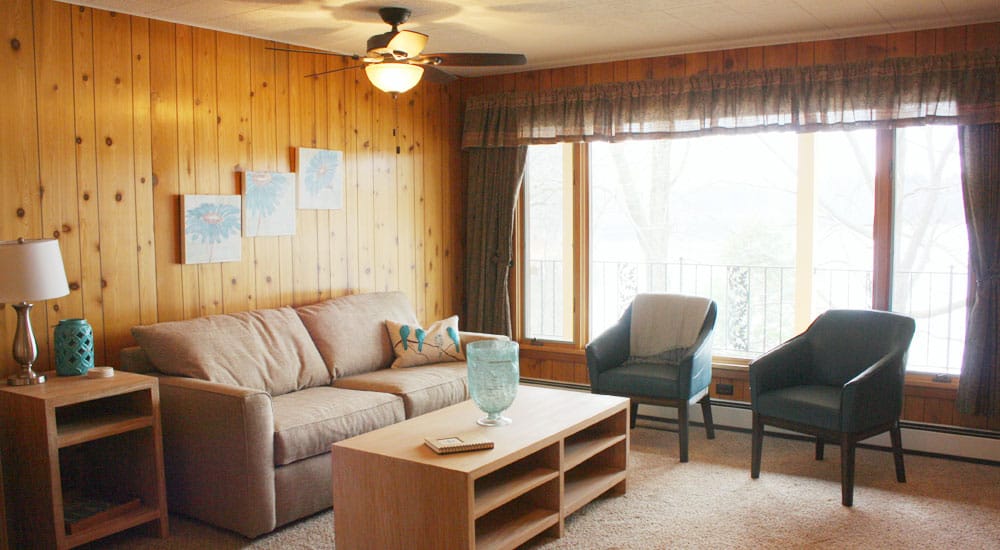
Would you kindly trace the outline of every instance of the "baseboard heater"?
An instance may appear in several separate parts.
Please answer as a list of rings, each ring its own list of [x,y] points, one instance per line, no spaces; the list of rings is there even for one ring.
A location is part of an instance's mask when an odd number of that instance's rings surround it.
[[[930,424],[903,420],[901,424],[904,453],[959,460],[1000,466],[1000,432],[953,426]],[[752,426],[752,415],[749,402],[713,399],[713,420],[717,429],[750,433]],[[676,426],[676,410],[671,408],[642,405],[636,418]],[[589,385],[538,379],[522,378],[522,383],[578,391],[590,392]],[[890,447],[888,433],[865,440],[858,447],[889,451]],[[812,440],[807,436],[792,432],[768,428],[766,435],[806,440]],[[691,424],[702,425],[701,410],[697,407],[691,407]]]

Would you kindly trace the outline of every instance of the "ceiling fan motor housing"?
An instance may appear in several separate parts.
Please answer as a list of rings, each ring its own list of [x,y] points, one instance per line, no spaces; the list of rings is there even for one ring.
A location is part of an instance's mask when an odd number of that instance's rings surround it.
[[[383,7],[378,10],[379,15],[384,22],[392,26],[395,32],[397,26],[404,23],[409,19],[411,12],[409,9],[400,7]]]

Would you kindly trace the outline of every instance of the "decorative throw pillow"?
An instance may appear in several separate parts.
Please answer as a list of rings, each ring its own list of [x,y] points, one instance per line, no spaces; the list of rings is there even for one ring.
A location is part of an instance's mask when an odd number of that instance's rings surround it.
[[[385,322],[396,358],[392,364],[392,368],[403,368],[435,363],[461,361],[465,358],[458,331],[458,316],[452,316],[434,323],[426,330],[415,324],[405,324],[389,320]]]

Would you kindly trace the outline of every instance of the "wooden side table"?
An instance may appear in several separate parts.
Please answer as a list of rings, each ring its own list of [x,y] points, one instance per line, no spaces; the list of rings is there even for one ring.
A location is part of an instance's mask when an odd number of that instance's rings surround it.
[[[46,384],[18,387],[0,386],[0,446],[3,458],[8,535],[13,548],[71,548],[144,523],[155,535],[165,539],[168,528],[157,379],[153,377],[117,371],[111,378],[63,377],[50,372]]]

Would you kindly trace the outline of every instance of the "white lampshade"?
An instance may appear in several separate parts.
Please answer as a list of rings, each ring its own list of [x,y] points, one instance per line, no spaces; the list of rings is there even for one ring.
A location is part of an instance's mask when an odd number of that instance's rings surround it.
[[[0,241],[0,303],[8,304],[46,300],[67,295],[69,290],[58,242],[52,239],[26,240],[22,239],[15,241]]]
[[[423,73],[423,67],[406,63],[382,62],[369,64],[365,68],[365,72],[372,84],[381,90],[388,93],[400,93],[410,90],[420,81]]]

